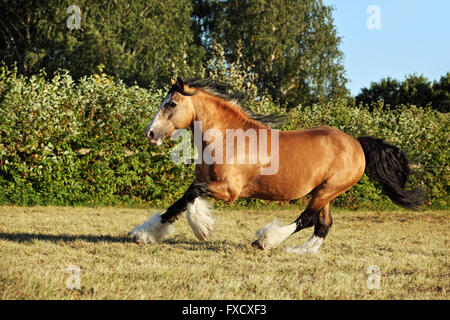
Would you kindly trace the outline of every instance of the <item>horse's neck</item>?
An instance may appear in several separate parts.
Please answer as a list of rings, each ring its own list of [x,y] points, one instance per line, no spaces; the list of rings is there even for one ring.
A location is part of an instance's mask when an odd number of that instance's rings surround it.
[[[200,98],[194,105],[196,112],[196,119],[194,120],[201,122],[203,132],[209,129],[216,129],[222,131],[229,129],[249,129],[266,128],[263,124],[256,121],[251,118],[242,110],[228,101],[223,101],[216,97],[209,96]]]

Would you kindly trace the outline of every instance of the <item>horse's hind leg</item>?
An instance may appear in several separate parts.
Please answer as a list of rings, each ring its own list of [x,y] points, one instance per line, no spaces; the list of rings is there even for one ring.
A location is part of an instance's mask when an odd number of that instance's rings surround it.
[[[297,219],[290,225],[280,226],[274,222],[258,230],[257,235],[258,239],[251,244],[258,249],[266,249],[278,245],[292,234],[309,227],[315,226],[315,232],[305,245],[297,248],[289,248],[290,252],[304,253],[308,252],[313,253],[318,252],[326,234],[331,226],[332,222],[329,206],[330,201],[352,186],[349,184],[344,184],[330,183],[330,181],[325,181],[312,191],[312,197],[307,207]]]
[[[328,202],[320,211],[317,216],[317,219],[311,219],[315,224],[313,235],[309,238],[307,242],[300,246],[295,248],[288,248],[288,252],[301,253],[317,253],[321,247],[322,243],[328,232],[333,222],[330,210],[330,205]]]
[[[307,208],[296,221],[297,225],[296,232],[308,227],[315,226],[313,235],[310,238],[306,243],[299,247],[287,249],[289,252],[302,253],[317,253],[333,222],[330,210],[330,201],[334,199],[347,190],[354,184],[352,183],[336,183],[337,178],[325,182],[313,191],[311,200]]]
[[[327,234],[333,223],[333,221],[330,208],[330,203],[329,203],[324,206],[319,214],[319,217],[318,221],[315,226],[314,231],[314,235],[318,236],[319,237],[325,238]]]
[[[319,220],[319,214],[323,208],[319,207],[316,207],[317,202],[315,200],[313,195],[313,198],[310,202],[307,207],[297,219],[292,223],[288,225],[280,226],[277,222],[273,222],[258,230],[256,236],[257,234],[258,239],[252,243],[253,247],[261,249],[266,249],[274,247],[279,244],[291,235],[305,228],[311,227],[317,224]]]

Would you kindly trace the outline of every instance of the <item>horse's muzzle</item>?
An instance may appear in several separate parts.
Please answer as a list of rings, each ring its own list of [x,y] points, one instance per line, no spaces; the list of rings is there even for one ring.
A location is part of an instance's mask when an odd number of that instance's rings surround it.
[[[154,133],[151,129],[147,131],[146,135],[147,137],[150,141],[154,139]]]
[[[162,138],[157,139],[156,140],[155,135],[152,129],[150,129],[146,132],[146,136],[148,140],[151,144],[156,145],[158,146],[162,144],[163,140]]]

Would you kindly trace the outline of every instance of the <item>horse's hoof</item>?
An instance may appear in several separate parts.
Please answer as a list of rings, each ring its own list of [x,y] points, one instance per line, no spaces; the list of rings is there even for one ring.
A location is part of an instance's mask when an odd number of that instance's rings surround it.
[[[146,244],[142,241],[137,239],[134,239],[134,242],[139,245],[142,246]]]
[[[128,235],[129,239],[133,242],[141,246],[146,244],[145,243],[141,240],[136,237],[138,236],[132,235],[132,232],[129,232]]]
[[[260,242],[258,241],[260,240],[256,240],[252,243],[252,247],[253,247],[257,249],[264,250],[264,249]]]

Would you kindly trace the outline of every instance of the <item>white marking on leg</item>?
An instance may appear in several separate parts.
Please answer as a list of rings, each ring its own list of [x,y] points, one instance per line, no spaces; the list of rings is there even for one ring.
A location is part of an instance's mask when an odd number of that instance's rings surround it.
[[[135,240],[140,241],[146,244],[149,243],[156,243],[160,242],[174,231],[174,228],[171,222],[162,223],[160,213],[156,213],[155,215],[145,222],[133,228],[129,235],[134,236]]]
[[[207,200],[200,198],[196,198],[193,203],[189,203],[187,206],[187,219],[197,239],[203,241],[207,239],[214,230],[214,226],[215,220],[212,216],[209,204]]]
[[[322,244],[324,239],[323,237],[319,237],[313,234],[308,240],[307,242],[302,245],[298,247],[289,247],[287,250],[288,252],[304,254],[305,253],[312,253],[314,254],[318,252]]]
[[[257,240],[261,245],[263,249],[266,249],[274,247],[278,245],[288,237],[295,231],[296,227],[295,223],[288,225],[281,226],[277,221],[274,221],[261,228],[256,232]]]

